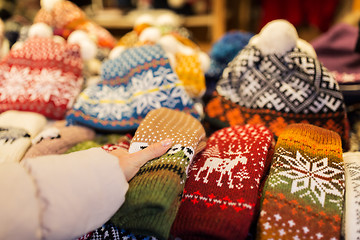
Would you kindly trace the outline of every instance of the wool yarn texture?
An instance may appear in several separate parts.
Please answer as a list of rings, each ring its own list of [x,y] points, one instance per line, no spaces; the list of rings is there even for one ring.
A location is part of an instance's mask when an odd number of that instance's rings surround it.
[[[13,110],[9,110],[0,114],[0,163],[5,162],[20,162],[22,158],[28,149],[31,145],[31,142],[35,135],[42,130],[45,126],[47,122],[46,118],[42,115],[37,113],[29,112],[25,112]]]
[[[186,91],[191,98],[201,98],[204,94],[206,90],[205,80],[205,76],[201,68],[200,63],[198,59],[198,55],[196,54],[188,55],[180,53],[175,54],[176,63],[175,70],[181,82],[183,82]]]
[[[360,218],[359,220],[360,214],[359,198],[360,194],[359,182],[360,176],[360,152],[347,152],[343,154],[345,173],[345,207],[343,219],[344,219],[343,223],[344,235],[345,239],[347,240],[360,238]]]
[[[125,50],[116,58],[104,62],[102,66],[101,82],[97,84],[90,86],[83,90],[77,99],[73,107],[68,113],[66,117],[68,124],[73,125],[81,124],[102,131],[135,131],[141,122],[149,111],[163,107],[180,110],[189,113],[198,118],[199,114],[194,107],[194,103],[185,90],[183,85],[174,72],[171,67],[163,49],[158,45],[145,45],[139,47],[129,48]]]
[[[260,188],[270,164],[272,158],[274,143],[273,135],[267,128],[261,125],[252,125],[248,124],[243,126],[235,126],[224,128],[215,132],[209,137],[206,147],[194,160],[187,177],[180,207],[171,230],[172,237],[183,239],[246,239],[251,225],[256,219],[258,208]]]
[[[32,146],[28,150],[24,156],[24,158],[31,158],[39,156],[54,154],[62,154],[77,144],[82,142],[91,140],[95,138],[95,130],[82,126],[66,126],[66,120],[59,120],[39,133],[33,140]]]
[[[309,124],[290,124],[279,137],[275,147],[275,151],[269,175],[263,190],[263,197],[260,215],[257,226],[257,239],[341,239],[341,229],[345,189],[345,177],[341,141],[340,136],[335,132]]]
[[[127,239],[136,240],[156,240],[158,239],[152,236],[138,235],[136,235],[123,229],[120,229],[110,222],[107,222],[101,227],[92,232],[90,237],[85,239],[94,240],[103,240],[107,239],[116,240],[123,240]],[[83,239],[79,239],[77,240],[81,240]]]
[[[80,54],[80,47],[76,44],[58,43],[51,38],[43,37],[31,37],[23,43],[21,48],[12,49],[9,53],[0,63],[0,88],[2,89],[0,93],[0,112],[8,110],[14,110],[29,111],[39,113],[51,119],[60,120],[64,118],[66,113],[72,106],[76,98],[80,93],[84,80],[82,76],[83,63]]]
[[[154,143],[168,138],[172,139],[173,145],[165,154],[160,157],[147,162],[129,182],[129,189],[126,195],[126,199],[124,203],[111,219],[115,226],[129,231],[135,234],[139,234],[157,237],[160,239],[168,239],[171,225],[175,218],[180,202],[180,197],[183,190],[188,167],[196,152],[201,151],[198,147],[205,137],[205,131],[200,122],[190,115],[180,111],[166,108],[161,108],[150,111],[140,125],[135,134],[130,145],[129,153],[136,152]]]
[[[343,97],[338,84],[331,73],[325,68],[317,58],[297,46],[299,39],[296,35],[291,39],[288,35],[292,27],[287,22],[288,29],[277,28],[278,21],[264,27],[260,33],[252,38],[247,46],[239,52],[237,56],[229,63],[217,85],[212,97],[205,107],[206,120],[216,127],[221,128],[228,126],[248,124],[263,124],[271,130],[277,138],[286,126],[293,123],[308,123],[334,131],[341,135],[344,150],[349,149],[349,125]],[[274,38],[271,42],[267,42],[269,38],[270,33]],[[295,29],[293,34],[297,34]],[[267,35],[263,36],[267,31]]]

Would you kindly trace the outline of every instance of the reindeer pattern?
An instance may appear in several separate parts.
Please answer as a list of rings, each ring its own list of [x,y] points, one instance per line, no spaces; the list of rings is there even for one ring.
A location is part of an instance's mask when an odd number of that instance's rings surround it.
[[[233,188],[235,187],[239,189],[244,185],[241,184],[233,184],[234,178],[247,179],[250,177],[245,167],[241,167],[241,172],[237,172],[233,176],[234,168],[240,164],[244,166],[248,163],[248,158],[244,155],[250,152],[249,145],[247,145],[243,148],[239,148],[238,152],[233,152],[232,148],[235,148],[235,145],[230,145],[229,150],[225,152],[227,157],[223,158],[215,156],[220,156],[219,147],[217,145],[207,151],[203,153],[207,158],[203,166],[199,170],[195,176],[195,181],[200,181],[201,177],[200,178],[201,173],[206,172],[205,178],[203,176],[203,183],[209,183],[209,175],[215,172],[220,173],[220,177],[216,180],[217,186],[221,187],[223,184],[223,179],[226,175],[228,179],[227,183],[229,188]]]

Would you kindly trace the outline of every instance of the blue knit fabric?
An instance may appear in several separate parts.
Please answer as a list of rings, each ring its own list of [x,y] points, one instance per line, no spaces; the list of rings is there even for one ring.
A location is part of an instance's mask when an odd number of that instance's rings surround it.
[[[136,130],[139,124],[150,110],[165,107],[172,109],[177,109],[193,115],[194,117],[199,118],[199,114],[195,110],[193,101],[186,92],[182,83],[172,69],[163,49],[158,45],[146,45],[138,47],[130,48],[124,51],[120,56],[115,59],[105,61],[102,66],[101,83],[87,87],[78,97],[73,107],[66,116],[67,123],[70,125],[77,124],[88,126],[99,130],[110,131],[131,131]]]
[[[236,31],[232,31],[227,33],[218,41],[213,45],[211,51],[210,50],[211,65],[209,69],[206,73],[206,76],[215,78],[219,79],[223,71],[227,65],[237,54],[241,50],[247,45],[250,39],[254,34],[246,32]]]

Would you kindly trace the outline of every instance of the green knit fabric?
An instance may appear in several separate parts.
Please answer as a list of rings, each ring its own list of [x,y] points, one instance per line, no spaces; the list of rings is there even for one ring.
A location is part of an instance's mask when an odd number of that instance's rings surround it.
[[[126,195],[126,200],[119,210],[115,214],[111,219],[114,224],[135,234],[156,236],[160,239],[167,239],[169,234],[172,223],[174,220],[179,206],[186,177],[186,169],[190,160],[181,150],[173,154],[165,154],[159,158],[153,160],[144,165],[133,179],[129,183],[129,189]]]
[[[66,153],[76,152],[77,151],[89,149],[95,147],[100,147],[106,144],[117,144],[119,140],[120,139],[124,137],[124,135],[116,134],[104,134],[102,135],[97,135],[94,140],[86,141],[80,143],[69,149]]]
[[[154,236],[160,239],[168,239],[170,232],[171,226],[175,218],[179,205],[186,177],[186,170],[194,156],[200,145],[205,146],[201,143],[205,136],[205,131],[200,122],[191,116],[183,112],[165,108],[161,108],[150,111],[139,126],[134,136],[130,145],[129,152],[135,152],[140,150],[149,145],[164,139],[171,138],[173,145],[165,154],[160,157],[149,161],[143,166],[129,183],[129,189],[126,195],[125,202],[114,215],[111,220],[119,228],[127,230],[135,234],[148,235]]]

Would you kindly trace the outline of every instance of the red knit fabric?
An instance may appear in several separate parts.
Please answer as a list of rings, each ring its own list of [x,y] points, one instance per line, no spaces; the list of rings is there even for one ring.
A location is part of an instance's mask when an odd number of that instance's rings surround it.
[[[34,37],[27,40],[21,48],[11,50],[9,54],[0,63],[0,112],[8,110],[18,110],[36,112],[53,119],[63,119],[66,112],[72,105],[75,99],[80,92],[83,84],[82,72],[83,62],[80,56],[80,50],[79,45],[55,42],[52,38]]]
[[[274,143],[272,134],[268,129],[261,125],[248,125],[242,126],[234,126],[222,129],[212,134],[208,140],[205,150],[196,156],[193,164],[190,169],[186,182],[181,205],[173,225],[171,233],[173,237],[179,237],[183,239],[245,239],[248,234],[251,223],[255,219],[259,197],[259,188],[267,170],[272,156]]]

